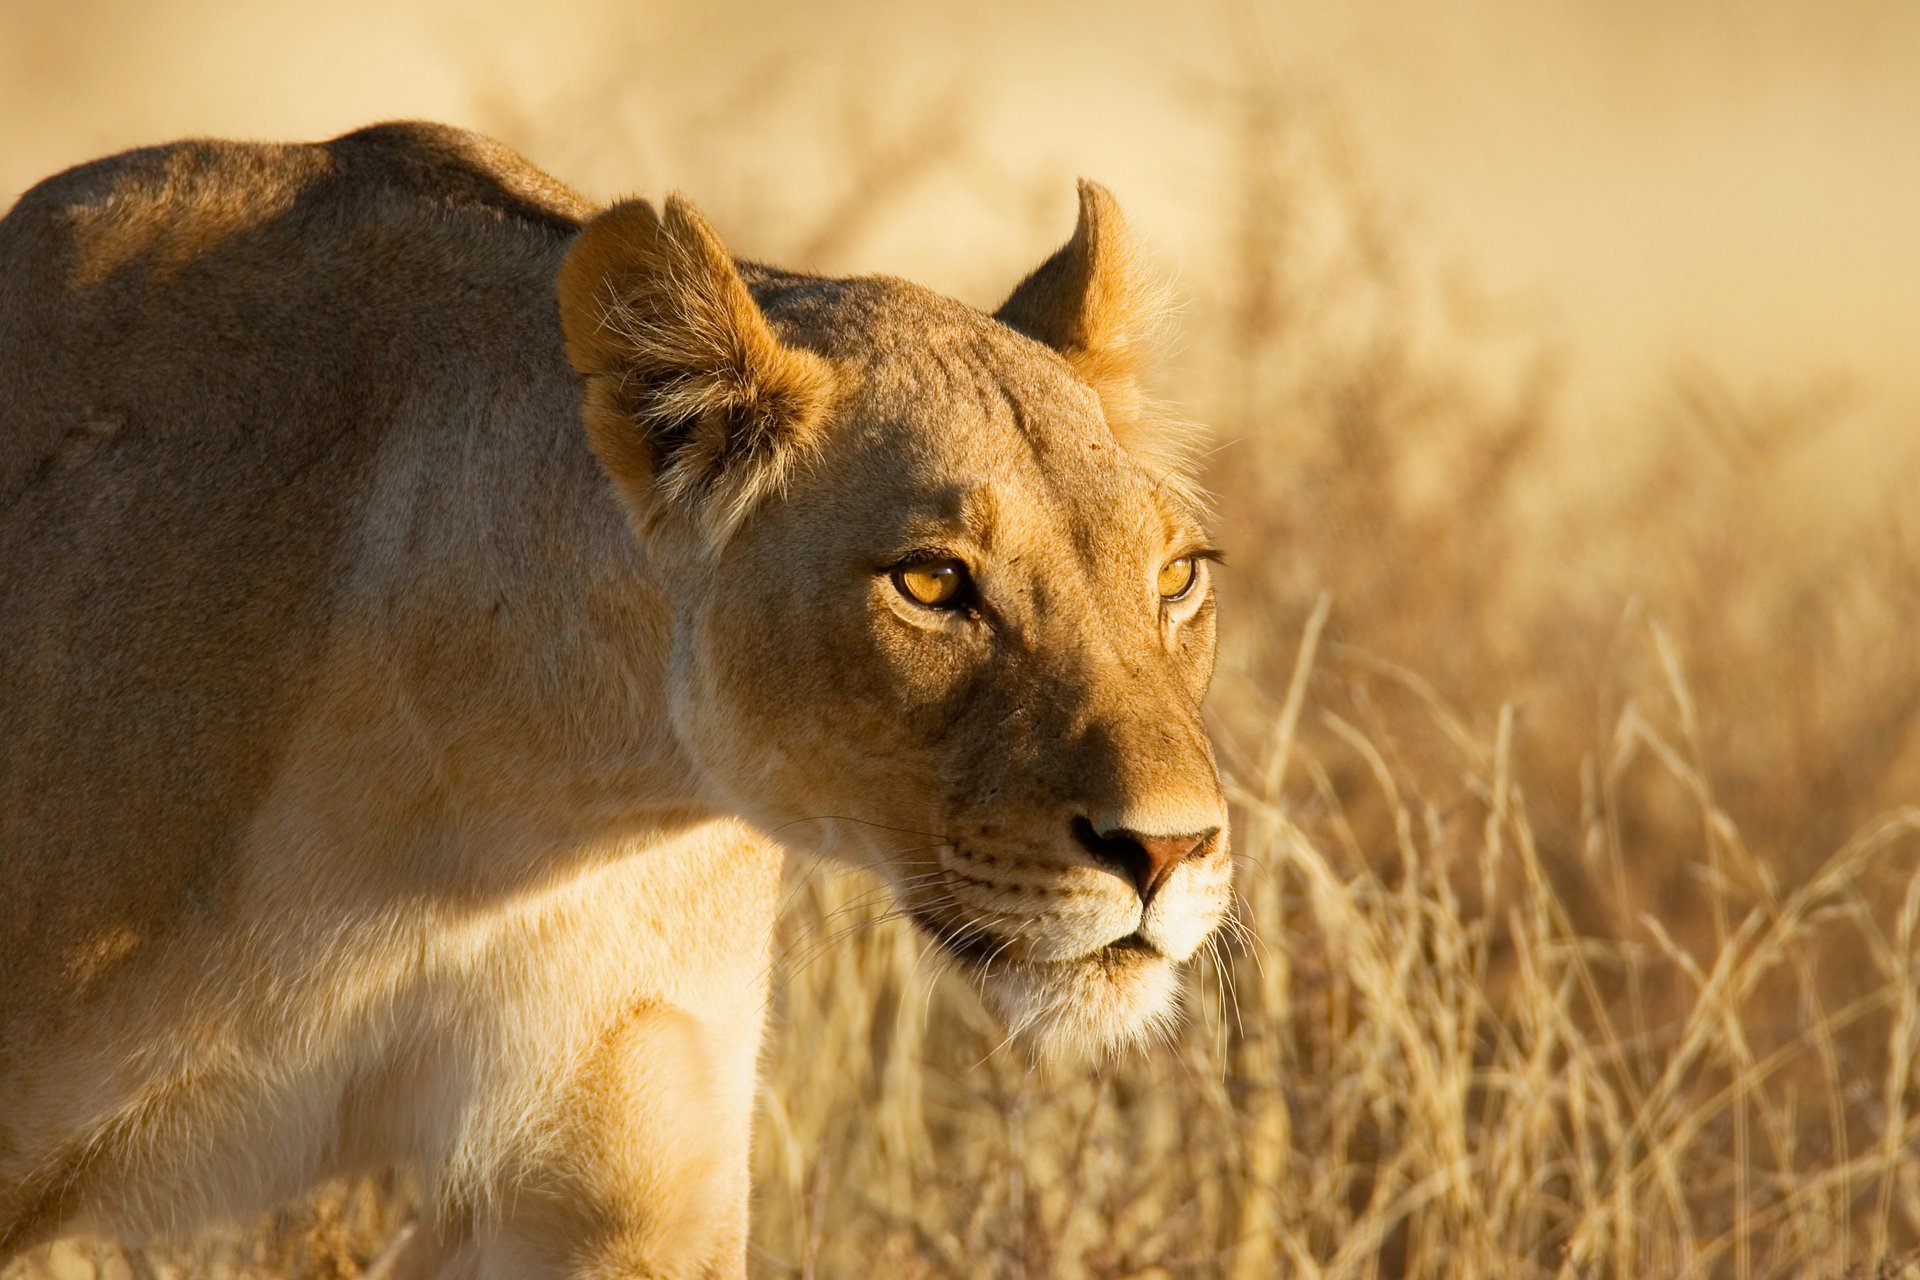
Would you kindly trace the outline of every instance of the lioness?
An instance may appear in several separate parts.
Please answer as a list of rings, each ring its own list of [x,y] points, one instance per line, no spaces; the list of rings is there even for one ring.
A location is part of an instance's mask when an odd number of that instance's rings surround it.
[[[749,1127],[782,845],[865,866],[1041,1052],[1124,1043],[1170,1015],[1177,968],[1219,923],[1230,892],[1224,806],[1199,712],[1215,649],[1209,555],[1169,430],[1144,406],[1133,375],[1146,309],[1119,211],[1101,188],[1082,185],[1078,230],[991,317],[894,278],[824,279],[734,260],[689,204],[626,201],[600,211],[495,142],[444,127],[396,123],[311,146],[193,142],[132,152],[62,173],[25,194],[0,229],[0,1258],[69,1229],[143,1236],[268,1206],[338,1172],[405,1161],[425,1170],[431,1209],[407,1268],[455,1276],[742,1275]]]

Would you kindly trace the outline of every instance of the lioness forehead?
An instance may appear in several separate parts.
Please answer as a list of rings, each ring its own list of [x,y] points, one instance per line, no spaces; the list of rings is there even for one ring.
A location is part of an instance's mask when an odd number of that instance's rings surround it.
[[[752,292],[785,340],[807,346],[859,371],[870,397],[910,404],[938,395],[976,398],[1003,397],[1011,390],[1065,399],[1085,410],[1085,416],[1098,417],[1097,400],[1056,353],[971,307],[904,280],[880,276],[831,279],[795,276],[765,271]]]
[[[1058,354],[971,307],[906,281],[883,277],[823,279],[766,272],[755,282],[755,296],[785,340],[817,350],[854,371],[853,403],[838,428],[870,445],[893,465],[896,496],[915,499],[901,515],[923,530],[945,527],[990,542],[995,529],[1037,518],[1072,525],[1084,537],[1104,528],[1124,538],[1164,539],[1198,527],[1179,495],[1118,446],[1105,421],[1099,397]]]

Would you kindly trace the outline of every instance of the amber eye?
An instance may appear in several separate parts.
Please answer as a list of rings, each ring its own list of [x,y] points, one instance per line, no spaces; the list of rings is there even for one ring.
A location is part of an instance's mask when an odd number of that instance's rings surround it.
[[[1183,598],[1192,588],[1197,577],[1197,568],[1195,557],[1189,555],[1170,560],[1159,572],[1157,584],[1162,600],[1173,601]]]
[[[893,571],[892,578],[898,590],[914,603],[930,608],[953,609],[965,603],[968,593],[969,579],[965,566],[957,560],[933,560],[901,566]]]

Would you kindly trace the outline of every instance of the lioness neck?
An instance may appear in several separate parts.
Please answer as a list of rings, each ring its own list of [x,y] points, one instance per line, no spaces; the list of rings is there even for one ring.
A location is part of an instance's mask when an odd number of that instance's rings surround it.
[[[517,367],[503,361],[496,381],[465,386],[430,419],[401,424],[381,448],[369,497],[352,538],[358,573],[337,624],[329,662],[339,706],[352,714],[355,687],[385,690],[350,748],[385,752],[382,787],[399,802],[441,812],[463,882],[516,882],[565,870],[555,850],[672,831],[715,815],[671,727],[669,683],[675,607],[580,432],[577,381],[562,359],[544,290],[524,301],[531,313]],[[436,883],[447,883],[443,868],[427,869]]]

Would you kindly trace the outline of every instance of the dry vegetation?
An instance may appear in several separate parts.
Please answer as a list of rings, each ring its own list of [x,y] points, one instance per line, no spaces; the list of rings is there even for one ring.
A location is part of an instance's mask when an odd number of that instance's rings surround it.
[[[1676,376],[1623,448],[1567,486],[1552,354],[1421,273],[1330,114],[1269,84],[1204,94],[1241,158],[1193,215],[1220,224],[1219,261],[1187,264],[1185,338],[1163,381],[1219,438],[1211,475],[1231,556],[1216,727],[1236,806],[1241,925],[1194,976],[1186,1028],[1161,1050],[1064,1079],[1037,1076],[865,882],[797,866],[785,919],[759,1141],[754,1266],[765,1277],[1920,1276],[1920,663],[1920,533],[1889,499],[1834,494],[1811,524],[1792,498],[1796,465],[1845,405],[1824,392],[1747,394],[1695,369]],[[93,1274],[356,1275],[405,1218],[403,1185],[346,1188],[243,1231],[144,1256],[71,1244],[7,1273],[7,1280]],[[991,181],[949,106],[851,145],[843,199],[735,236],[756,254],[855,269],[862,233],[928,173]],[[500,105],[502,130],[564,171],[582,139],[541,136],[543,108]],[[593,139],[596,164],[619,173],[621,138]]]

